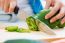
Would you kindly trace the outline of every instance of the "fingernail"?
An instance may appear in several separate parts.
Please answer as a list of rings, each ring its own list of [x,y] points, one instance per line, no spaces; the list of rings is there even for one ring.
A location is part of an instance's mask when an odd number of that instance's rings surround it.
[[[64,22],[61,22],[61,24],[64,24]]]
[[[50,20],[50,23],[53,23],[53,20]]]
[[[45,19],[48,19],[47,15],[46,17],[45,15]]]

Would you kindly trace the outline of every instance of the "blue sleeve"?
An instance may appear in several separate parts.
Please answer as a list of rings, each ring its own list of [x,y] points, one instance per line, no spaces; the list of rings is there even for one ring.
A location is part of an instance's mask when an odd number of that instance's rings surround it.
[[[29,4],[30,4],[33,10],[33,11],[35,14],[40,12],[40,10],[44,9],[42,8],[42,4],[41,4],[40,0],[29,0]]]

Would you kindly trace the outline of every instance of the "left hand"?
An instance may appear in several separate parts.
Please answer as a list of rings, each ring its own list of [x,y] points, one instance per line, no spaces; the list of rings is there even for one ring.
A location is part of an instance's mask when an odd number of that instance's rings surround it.
[[[17,3],[16,0],[0,0],[0,8],[6,12],[10,13],[13,12],[14,9]]]

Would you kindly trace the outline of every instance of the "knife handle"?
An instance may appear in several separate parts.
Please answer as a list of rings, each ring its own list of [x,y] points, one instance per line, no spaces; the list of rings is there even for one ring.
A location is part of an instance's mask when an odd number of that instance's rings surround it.
[[[17,5],[14,9],[14,14],[18,14],[19,8]]]

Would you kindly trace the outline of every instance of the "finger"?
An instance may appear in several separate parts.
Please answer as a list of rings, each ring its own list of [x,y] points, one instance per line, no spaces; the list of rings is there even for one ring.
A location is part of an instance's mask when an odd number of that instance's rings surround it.
[[[4,8],[4,0],[0,0],[0,6],[3,10]]]
[[[55,22],[57,20],[62,18],[65,14],[65,7],[61,8],[61,9],[58,15],[57,15],[50,20],[51,23]]]
[[[65,17],[61,20],[61,24],[64,24],[65,22]]]
[[[50,0],[52,1],[50,6],[52,6],[53,7],[55,3],[55,0]]]
[[[46,9],[48,9],[49,8],[51,4],[51,0],[46,0],[45,10]]]
[[[4,11],[7,12],[9,11],[9,8],[10,0],[5,0],[4,5]]]
[[[0,8],[1,6],[1,0],[0,1]]]
[[[56,3],[55,5],[50,12],[51,13],[48,13],[45,17],[45,19],[48,19],[54,15],[60,8],[61,4],[60,3]]]
[[[12,0],[10,3],[9,13],[13,12],[15,7],[16,7],[17,3],[16,0]]]

